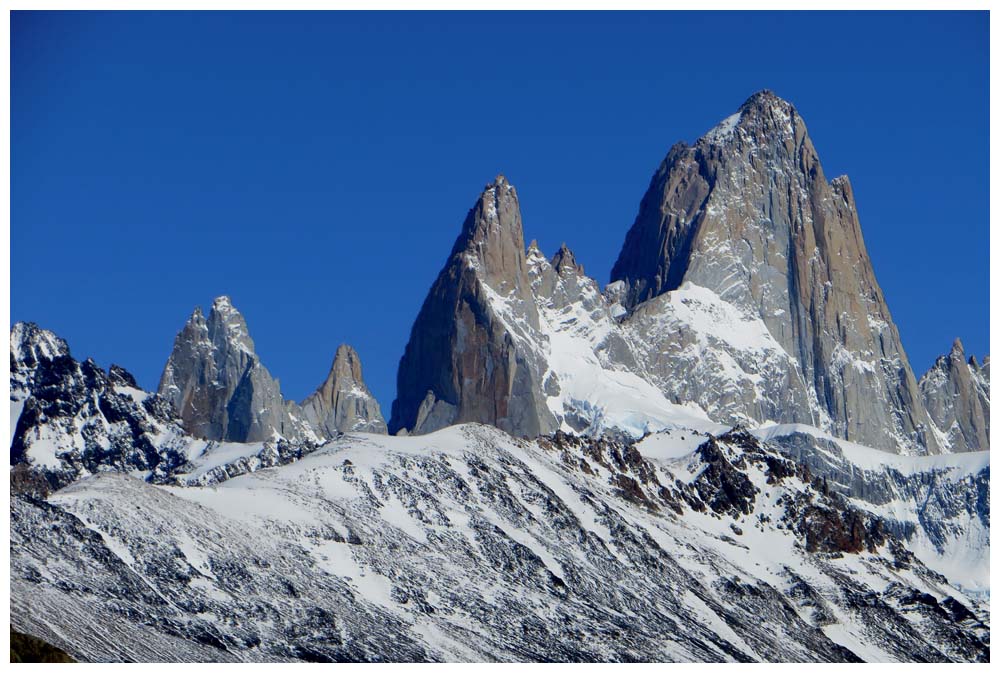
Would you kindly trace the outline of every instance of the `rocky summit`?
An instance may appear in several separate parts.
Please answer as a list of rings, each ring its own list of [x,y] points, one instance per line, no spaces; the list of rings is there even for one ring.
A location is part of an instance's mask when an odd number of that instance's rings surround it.
[[[448,260],[433,285],[415,321],[398,372],[397,397],[393,404],[390,432],[426,433],[455,423],[471,421],[491,424],[515,435],[532,437],[554,430],[557,424],[545,404],[541,387],[544,365],[537,348],[540,341],[539,318],[531,290],[518,198],[514,187],[501,175],[486,188],[467,215]]]
[[[781,397],[744,395],[737,401],[706,399],[707,405],[727,415],[744,415],[757,421],[802,422],[822,427],[846,439],[895,451],[937,452],[941,449],[864,245],[857,205],[847,176],[827,180],[802,117],[791,104],[763,90],[691,146],[681,143],[672,148],[651,181],[612,273],[612,280],[620,282],[622,303],[628,310],[686,285],[705,288],[736,310],[760,320],[786,357],[776,360],[773,376],[782,382]],[[662,379],[677,374],[669,365],[657,373]]]
[[[237,442],[256,442],[280,438],[301,442],[317,442],[346,430],[385,431],[385,424],[378,405],[362,380],[360,358],[350,346],[343,345],[338,349],[328,377],[321,387],[300,406],[283,398],[279,383],[260,362],[243,315],[234,307],[229,297],[223,296],[215,299],[208,318],[197,307],[177,337],[161,377],[158,391],[173,407],[185,429],[194,437]]]
[[[612,429],[637,436],[663,428],[682,406],[692,415],[721,424],[804,423],[845,439],[895,453],[928,454],[989,448],[983,412],[988,416],[989,394],[974,373],[949,386],[946,398],[960,388],[977,401],[957,404],[954,420],[917,384],[866,250],[851,184],[845,175],[828,181],[802,118],[790,103],[762,90],[692,145],[675,144],[655,173],[613,269],[611,282],[601,290],[565,244],[549,259],[534,245],[524,250],[524,228],[514,187],[502,176],[488,186],[466,218],[451,255],[423,303],[400,364],[390,432],[421,433],[466,420],[491,424],[519,436],[532,437],[555,429],[596,434]]]
[[[260,441],[276,435],[298,435],[291,412],[285,407],[278,383],[261,363],[257,355],[244,318],[226,296],[215,299],[207,319],[199,306],[195,310],[177,337],[161,378],[158,393],[171,403],[187,430],[194,436],[209,439],[242,442]]]
[[[332,437],[341,432],[355,431],[385,433],[386,425],[377,402],[365,384],[362,375],[360,357],[350,345],[342,344],[338,348],[328,376],[318,390],[302,402],[303,417],[324,436]]]
[[[343,343],[317,390],[300,403],[286,399],[257,354],[245,319],[227,296],[217,298],[207,316],[197,308],[177,336],[156,392],[146,392],[125,368],[76,359],[64,339],[29,322],[11,328],[11,620],[14,631],[76,661],[551,661],[988,662],[990,658],[989,359],[967,355],[960,340],[916,381],[862,240],[858,208],[846,176],[827,181],[803,120],[792,105],[765,90],[695,142],[675,144],[652,178],[607,284],[601,287],[566,243],[549,256],[525,238],[517,191],[500,175],[480,193],[418,314],[401,359],[389,424],[363,378],[360,356]]]
[[[956,339],[949,354],[938,358],[933,367],[920,379],[919,384],[923,402],[936,427],[944,434],[942,443],[957,451],[977,451],[989,449],[989,356],[985,358],[981,367],[972,355],[967,360],[961,340]]]

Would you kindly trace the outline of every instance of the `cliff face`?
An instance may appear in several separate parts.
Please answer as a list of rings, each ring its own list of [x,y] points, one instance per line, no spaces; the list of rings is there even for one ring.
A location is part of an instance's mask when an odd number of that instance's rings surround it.
[[[613,290],[626,310],[689,284],[704,288],[745,315],[760,320],[790,360],[777,373],[789,391],[776,420],[803,421],[828,429],[838,436],[893,451],[937,452],[939,448],[912,372],[866,250],[850,183],[845,176],[828,182],[805,125],[795,108],[770,92],[760,92],[691,147],[681,143],[672,148],[652,180],[612,273]],[[761,406],[750,395],[727,402],[752,419],[765,420]],[[659,378],[667,378],[674,372],[664,371]]]
[[[257,442],[280,438],[293,442],[317,443],[347,431],[385,432],[385,423],[377,403],[362,379],[360,359],[355,350],[345,344],[339,348],[325,382],[300,406],[283,398],[279,383],[260,362],[243,316],[226,296],[216,298],[207,319],[197,307],[175,340],[174,347],[162,374],[158,391],[173,407],[187,432],[198,438],[236,442]]]
[[[920,380],[919,385],[923,401],[931,418],[953,451],[980,451],[989,449],[989,357],[981,367],[973,356],[967,360],[961,340],[956,339],[949,354],[938,358],[934,365]]]
[[[259,361],[244,318],[226,296],[215,299],[207,320],[198,307],[175,340],[174,347],[161,377],[158,392],[172,404],[187,431],[198,438],[243,442],[264,441],[276,433],[280,435],[293,434],[294,423],[281,395],[278,383]]]
[[[355,431],[385,433],[386,425],[377,402],[363,380],[360,358],[353,348],[345,344],[338,348],[328,376],[320,388],[302,403],[303,417],[324,436],[331,437],[338,433]]]
[[[516,192],[502,175],[487,187],[468,214],[447,262],[430,291],[415,322],[397,374],[397,398],[393,403],[390,432],[425,433],[455,423],[470,421],[489,423],[518,436],[535,436],[552,430],[556,425],[539,392],[544,365],[540,353],[539,321],[529,282],[520,211]]]

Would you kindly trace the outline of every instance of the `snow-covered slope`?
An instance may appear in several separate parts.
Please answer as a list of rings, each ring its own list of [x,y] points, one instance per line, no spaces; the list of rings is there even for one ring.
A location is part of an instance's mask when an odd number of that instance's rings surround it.
[[[350,434],[318,446],[279,439],[246,444],[195,439],[184,434],[163,398],[141,391],[127,371],[74,361],[64,341],[31,325],[12,330],[12,402],[22,406],[12,444],[11,554],[12,622],[17,629],[55,643],[81,660],[876,660],[980,660],[988,656],[988,453],[908,459],[844,442],[808,426],[774,426],[754,432],[730,431],[695,412],[648,395],[607,354],[633,352],[596,287],[582,288],[589,305],[560,301],[567,287],[589,282],[563,252],[549,268],[533,255],[533,275],[553,300],[538,306],[542,347],[565,346],[569,359],[548,353],[565,407],[553,407],[571,431],[623,428],[627,432],[590,438],[562,432],[528,441],[473,423],[417,437]],[[606,404],[613,413],[587,418],[581,400]],[[627,435],[663,428],[634,442]]]
[[[816,489],[797,466],[739,433],[705,441],[693,453],[691,434],[658,435],[637,446],[561,435],[535,442],[520,441],[488,426],[464,425],[413,438],[349,434],[290,464],[204,486],[156,486],[124,474],[92,475],[42,500],[17,497],[12,512],[12,619],[16,628],[46,638],[82,660],[771,660],[973,660],[988,657],[988,608],[961,593],[886,536],[877,520]],[[640,455],[647,442],[660,447],[652,462]]]
[[[988,451],[930,456],[896,456],[837,438],[810,426],[792,424],[768,426],[755,431],[754,435],[809,467],[812,473],[826,480],[830,488],[847,496],[854,505],[885,519],[892,524],[894,534],[929,567],[947,576],[953,584],[972,594],[989,595],[990,520],[989,501],[990,455]]]
[[[560,424],[562,430],[596,436],[608,431],[622,431],[634,437],[671,427],[687,427],[718,431],[726,427],[712,421],[697,403],[674,404],[659,389],[637,373],[645,371],[636,356],[639,349],[632,335],[622,329],[597,285],[575,262],[570,251],[564,246],[550,263],[533,242],[528,251],[527,259],[533,295],[537,304],[541,337],[537,341],[538,358],[549,366],[543,379],[547,405]]]
[[[630,333],[637,348],[637,359],[644,363],[648,379],[673,400],[685,400],[699,405],[715,420],[729,424],[749,424],[793,418],[821,427],[830,427],[830,418],[803,385],[802,373],[797,363],[772,335],[764,321],[754,314],[722,299],[711,290],[686,281],[681,287],[641,303],[623,322],[622,329]]]

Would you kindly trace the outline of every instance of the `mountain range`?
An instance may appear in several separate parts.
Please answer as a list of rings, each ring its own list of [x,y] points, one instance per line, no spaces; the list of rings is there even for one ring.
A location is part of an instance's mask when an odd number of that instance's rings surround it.
[[[215,299],[207,316],[197,307],[177,336],[156,392],[143,391],[126,369],[73,359],[65,340],[29,322],[11,329],[12,624],[84,661],[474,660],[989,661],[989,358],[967,357],[959,340],[918,380],[910,365],[865,247],[854,192],[846,175],[827,180],[803,120],[791,103],[763,90],[691,145],[676,143],[653,175],[605,287],[591,277],[565,244],[550,257],[526,240],[516,188],[500,174],[479,194],[414,322],[399,368],[389,421],[364,382],[358,353],[341,344],[324,381],[303,402],[289,401],[257,355],[248,324],[227,296]]]

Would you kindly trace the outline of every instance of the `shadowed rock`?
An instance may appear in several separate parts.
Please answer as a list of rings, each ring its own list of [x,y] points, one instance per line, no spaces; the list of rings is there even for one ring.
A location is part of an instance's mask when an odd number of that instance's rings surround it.
[[[555,420],[545,405],[539,381],[544,370],[539,320],[529,280],[520,211],[516,192],[502,175],[487,186],[474,207],[469,212],[447,262],[432,287],[415,322],[397,374],[397,398],[393,403],[390,432],[426,433],[449,424],[472,421],[491,424],[518,436],[535,436],[555,429]]]

